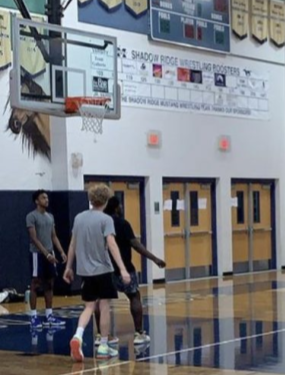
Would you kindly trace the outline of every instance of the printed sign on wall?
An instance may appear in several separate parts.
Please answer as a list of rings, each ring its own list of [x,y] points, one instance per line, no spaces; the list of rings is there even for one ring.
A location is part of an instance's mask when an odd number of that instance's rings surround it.
[[[269,101],[268,97],[269,83],[268,73],[255,72],[245,66],[234,66],[200,60],[192,60],[186,57],[179,57],[172,55],[165,55],[121,47],[118,51],[118,74],[122,89],[122,105],[173,111],[185,111],[267,120],[269,116]],[[99,71],[92,74],[100,76]]]

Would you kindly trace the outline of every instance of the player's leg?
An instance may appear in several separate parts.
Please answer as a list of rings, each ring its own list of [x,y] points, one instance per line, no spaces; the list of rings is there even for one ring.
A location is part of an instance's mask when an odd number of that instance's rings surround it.
[[[101,333],[100,344],[97,351],[97,358],[115,357],[118,355],[118,351],[110,347],[109,337],[111,316],[110,315],[110,300],[108,299],[102,299],[99,301],[100,315],[100,331]]]
[[[135,332],[142,333],[143,331],[143,310],[142,306],[140,293],[138,289],[136,292],[131,294],[127,293],[126,294],[130,302],[130,310],[133,320],[134,324]]]
[[[61,319],[57,317],[53,314],[53,298],[54,280],[52,277],[51,279],[47,279],[43,280],[43,287],[45,302],[46,309],[45,313],[46,317],[43,323],[44,326],[53,327],[60,327],[65,326],[66,322]]]
[[[32,278],[31,282],[30,291],[30,304],[31,310],[36,310],[37,305],[37,301],[38,289],[40,287],[41,281],[37,278]]]
[[[97,333],[95,337],[94,345],[97,346],[99,346],[101,342],[101,338],[100,321],[101,314],[100,311],[100,302],[101,301],[97,300],[95,306],[95,313],[94,311],[96,324]]]
[[[104,299],[103,300],[99,300],[100,318],[100,327],[101,337],[102,335],[101,343],[103,343],[107,344],[110,327],[110,300]],[[105,341],[102,340],[106,339],[105,340]]]
[[[43,323],[44,326],[60,327],[65,325],[65,321],[58,318],[53,314],[53,300],[54,280],[57,275],[56,266],[48,261],[44,256],[40,255],[42,258],[43,280],[43,288],[45,301],[46,309],[45,313],[46,317]]]
[[[130,302],[130,311],[133,319],[135,331],[134,340],[134,344],[137,345],[143,344],[150,341],[150,338],[143,329],[143,309],[141,299],[140,291],[138,290],[134,293],[126,293],[127,296]]]
[[[52,312],[53,292],[54,283],[54,279],[49,279],[51,280],[44,280],[43,282],[43,286],[46,309],[48,310],[51,310],[51,314]]]
[[[101,318],[104,314],[103,322],[100,322],[100,329],[103,334],[107,336],[107,337],[102,335],[102,341],[98,349],[98,356],[104,358],[112,356],[117,356],[118,352],[110,348],[107,343],[110,321],[110,304],[109,299],[113,298],[117,298],[117,292],[112,282],[112,278],[111,274],[103,274],[103,275],[84,277],[82,284],[82,298],[85,302],[85,308],[79,319],[77,330],[70,343],[71,349],[71,356],[77,361],[81,362],[84,358],[82,350],[82,340],[84,331],[94,312],[97,300],[103,300],[103,302],[100,301],[100,308]]]
[[[139,290],[139,286],[137,276],[135,271],[130,274],[131,280],[130,284],[126,285],[123,282],[121,276],[115,276],[114,279],[115,284],[118,291],[125,293],[128,298],[130,302],[130,311],[133,319],[135,331],[134,338],[134,344],[139,345],[150,341],[150,337],[144,332],[143,327],[143,311],[140,293]]]
[[[90,320],[94,312],[95,308],[95,301],[90,301],[92,302],[85,302],[85,306],[84,310],[81,314],[78,323],[77,329],[75,334],[70,342],[71,354],[72,358],[76,361],[78,362],[82,362],[84,358],[84,353],[83,355],[82,347],[83,337],[84,331]]]
[[[32,275],[30,290],[30,294],[31,322],[31,328],[33,329],[37,329],[42,328],[42,323],[38,317],[37,314],[37,302],[38,290],[41,284],[41,265],[39,264],[38,253],[31,253],[30,256]]]
[[[31,282],[30,291],[30,306],[31,310],[30,315],[31,313],[31,328],[37,329],[42,327],[42,323],[38,317],[37,314],[37,302],[38,290],[41,284],[41,280],[38,278],[32,278]]]
[[[101,315],[100,308],[100,300],[96,301],[95,312],[95,317],[97,332],[95,339],[94,345],[97,346],[99,346],[101,342],[101,336],[100,319]],[[110,345],[114,345],[118,343],[119,341],[120,340],[116,337],[110,334],[108,336],[108,344]]]
[[[110,329],[110,320],[111,322],[110,313],[110,300],[118,298],[118,294],[113,281],[112,273],[102,275],[98,276],[98,287],[97,292],[99,296],[100,322],[101,341],[97,351],[97,358],[114,357],[118,355],[118,351],[110,347],[108,341]]]

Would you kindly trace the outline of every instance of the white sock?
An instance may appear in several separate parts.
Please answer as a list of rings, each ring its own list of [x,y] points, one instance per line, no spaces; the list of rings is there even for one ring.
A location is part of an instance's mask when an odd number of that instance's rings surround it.
[[[46,318],[48,318],[51,314],[52,316],[53,311],[52,308],[47,308],[49,309],[46,309],[45,315],[46,313]]]
[[[82,327],[78,327],[74,336],[80,339],[81,340],[82,340],[84,331],[84,328]]]
[[[37,310],[32,310],[31,309],[30,314],[32,317],[36,317],[37,315]]]
[[[108,341],[108,337],[101,337],[101,343],[100,341],[101,345],[107,345]]]

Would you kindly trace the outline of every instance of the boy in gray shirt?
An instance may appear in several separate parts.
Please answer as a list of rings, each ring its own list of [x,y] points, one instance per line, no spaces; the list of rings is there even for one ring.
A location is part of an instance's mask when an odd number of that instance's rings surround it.
[[[110,189],[105,185],[98,185],[90,188],[88,192],[89,199],[93,207],[91,210],[85,211],[76,216],[74,224],[71,242],[69,248],[67,265],[64,274],[64,280],[69,283],[73,280],[73,273],[72,266],[75,256],[77,261],[77,274],[82,277],[82,298],[85,303],[85,308],[79,319],[78,326],[75,334],[70,343],[71,353],[72,358],[78,362],[83,361],[84,357],[82,349],[82,339],[85,328],[89,322],[94,312],[96,300],[99,300],[101,316],[100,326],[101,332],[101,342],[97,352],[97,358],[104,358],[113,357],[118,355],[118,351],[108,346],[108,338],[110,322],[110,300],[118,297],[116,288],[113,283],[113,267],[109,256],[108,249],[111,253],[120,271],[123,280],[127,285],[130,281],[130,277],[121,258],[120,253],[114,238],[115,234],[114,224],[112,218],[105,214],[103,212],[111,195]]]
[[[28,214],[26,218],[26,224],[30,238],[30,252],[32,267],[32,275],[30,299],[31,311],[31,329],[38,329],[43,326],[63,326],[65,322],[54,316],[52,308],[54,277],[56,277],[56,265],[57,261],[55,257],[53,246],[58,250],[64,263],[66,262],[67,258],[63,250],[55,231],[53,215],[46,211],[49,204],[49,200],[46,191],[42,190],[37,190],[33,195],[33,200],[36,205],[36,209]],[[46,319],[42,322],[37,316],[36,303],[37,305],[37,290],[41,285],[44,290],[44,294],[46,305]]]

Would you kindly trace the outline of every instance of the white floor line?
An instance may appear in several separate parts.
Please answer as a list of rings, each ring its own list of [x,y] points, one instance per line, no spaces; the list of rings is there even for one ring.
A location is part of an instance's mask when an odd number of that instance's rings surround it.
[[[191,348],[184,349],[167,353],[141,358],[136,361],[140,362],[158,358],[162,357],[166,357],[172,355],[174,355],[180,353],[191,352],[196,350],[200,350],[200,349],[213,347],[227,344],[249,339],[250,340],[254,338],[272,335],[276,333],[285,332],[285,328],[283,329],[278,330],[274,331],[271,331],[264,333],[238,338],[233,339],[220,342],[213,343],[200,346]]]
[[[220,342],[213,343],[200,346],[180,350],[161,354],[151,356],[138,359],[136,362],[143,362],[149,360],[168,356],[173,355],[180,353],[190,352],[201,349],[206,348],[214,347],[219,345],[223,345],[249,339],[249,340],[254,338],[272,335],[278,333],[285,332],[285,328],[283,329],[277,330],[259,334],[237,338]],[[93,372],[98,370],[121,366],[131,363],[133,361],[123,361],[125,362],[120,362],[109,365],[91,368],[86,370],[66,373],[60,375],[79,375],[86,374],[93,371]]]

